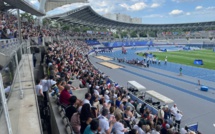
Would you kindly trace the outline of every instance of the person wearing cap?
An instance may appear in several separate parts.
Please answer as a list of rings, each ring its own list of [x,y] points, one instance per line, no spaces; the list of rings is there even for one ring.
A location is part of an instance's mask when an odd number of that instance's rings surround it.
[[[175,115],[175,129],[177,126],[178,129],[178,133],[180,130],[180,125],[182,117],[183,117],[182,112],[180,112],[179,109]]]

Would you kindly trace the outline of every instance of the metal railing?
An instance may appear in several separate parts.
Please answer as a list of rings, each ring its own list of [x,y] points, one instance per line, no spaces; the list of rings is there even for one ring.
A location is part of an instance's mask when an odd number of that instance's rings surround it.
[[[29,54],[30,43],[30,39],[26,40],[23,40],[22,43],[18,43],[21,42],[17,39],[8,39],[6,40],[0,40],[0,92],[0,125],[1,133],[7,133],[12,134],[12,127],[14,131],[18,130],[18,125],[10,125],[13,124],[17,124],[20,122],[15,122],[11,120],[10,119],[9,115],[9,111],[7,107],[7,103],[12,100],[15,104],[17,106],[21,105],[19,101],[15,102],[14,101],[14,99],[10,99],[12,95],[13,94],[17,94],[18,92],[18,98],[22,98],[24,97],[22,85],[21,79],[22,81],[23,79],[22,77],[24,74],[23,66],[25,66],[23,61],[28,59],[29,64],[34,64],[30,62],[30,58],[29,55],[27,59],[23,59],[22,55],[25,54]],[[40,120],[39,106],[37,105],[36,104],[41,134],[42,132],[42,126]],[[43,37],[43,46],[45,41],[52,41],[52,37]],[[33,78],[33,82],[34,84],[33,68],[31,68],[32,66],[30,68],[31,74],[32,72],[31,77]],[[35,96],[35,100],[37,104],[37,99]],[[15,109],[19,111],[17,111],[18,113],[21,110]],[[34,85],[33,83],[33,87],[34,89]]]

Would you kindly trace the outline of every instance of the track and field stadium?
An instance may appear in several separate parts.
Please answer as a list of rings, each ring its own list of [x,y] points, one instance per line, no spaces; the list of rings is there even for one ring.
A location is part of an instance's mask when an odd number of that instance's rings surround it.
[[[30,0],[31,4],[25,0],[1,0],[0,24],[0,126],[1,134],[27,133],[44,134],[86,134],[90,133],[109,134],[137,134],[137,129],[148,134],[215,134],[215,21],[211,21],[214,17],[213,0],[204,4],[210,3],[209,7],[197,5],[191,13],[179,9],[170,11],[167,15],[174,17],[190,16],[199,13],[204,16],[211,15],[209,21],[204,22],[157,24],[141,24],[137,18],[124,19],[128,15],[116,14],[118,19],[122,17],[124,21],[110,19],[99,14],[89,5],[94,4],[106,8],[106,2],[97,3],[93,0]],[[112,3],[116,2],[120,6],[127,10],[144,9],[150,10],[161,6],[157,3],[149,3],[145,4],[142,2],[131,5],[127,4],[131,1],[135,3],[139,0],[128,0],[120,4],[118,0],[114,1],[108,0]],[[73,3],[80,4],[74,9],[69,8]],[[186,0],[171,0],[178,4]],[[57,8],[57,14],[52,14],[53,8]],[[150,18],[159,15],[153,14],[144,17]],[[86,4],[75,2],[92,2]],[[186,8],[192,8],[187,3]],[[62,10],[68,10],[62,14]],[[47,14],[50,10],[51,14]]]

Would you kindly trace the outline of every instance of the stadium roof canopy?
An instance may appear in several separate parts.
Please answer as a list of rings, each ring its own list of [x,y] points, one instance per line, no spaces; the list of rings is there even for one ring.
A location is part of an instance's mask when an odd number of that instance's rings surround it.
[[[65,23],[70,23],[89,26],[104,27],[108,28],[121,29],[144,30],[162,30],[181,29],[190,29],[188,30],[215,28],[215,21],[207,22],[186,23],[178,24],[136,24],[121,22],[109,19],[102,16],[97,13],[89,6],[84,6],[67,12],[65,13],[56,15],[49,17],[50,19],[64,22]]]
[[[0,0],[0,2],[4,1],[5,2],[11,6],[11,7],[20,9],[33,15],[38,16],[43,16],[46,14],[42,12],[41,12],[33,7],[31,6],[33,5],[31,5],[27,2],[23,0]]]
[[[86,3],[89,1],[87,0],[46,0],[45,7],[44,7],[46,12],[47,12],[61,6],[74,3]],[[39,0],[40,2],[45,0]]]

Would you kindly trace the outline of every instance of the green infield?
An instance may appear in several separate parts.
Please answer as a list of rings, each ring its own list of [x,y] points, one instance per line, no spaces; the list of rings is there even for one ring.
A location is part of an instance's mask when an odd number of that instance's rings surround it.
[[[194,50],[192,51],[183,51],[165,52],[153,52],[152,54],[156,56],[159,59],[163,61],[164,61],[166,56],[167,56],[168,62],[172,62],[182,64],[193,66],[204,68],[211,69],[215,70],[215,52],[212,51],[214,50]],[[194,65],[193,63],[195,59],[199,59],[203,60],[204,65]],[[142,54],[138,54],[141,56],[142,56]]]

